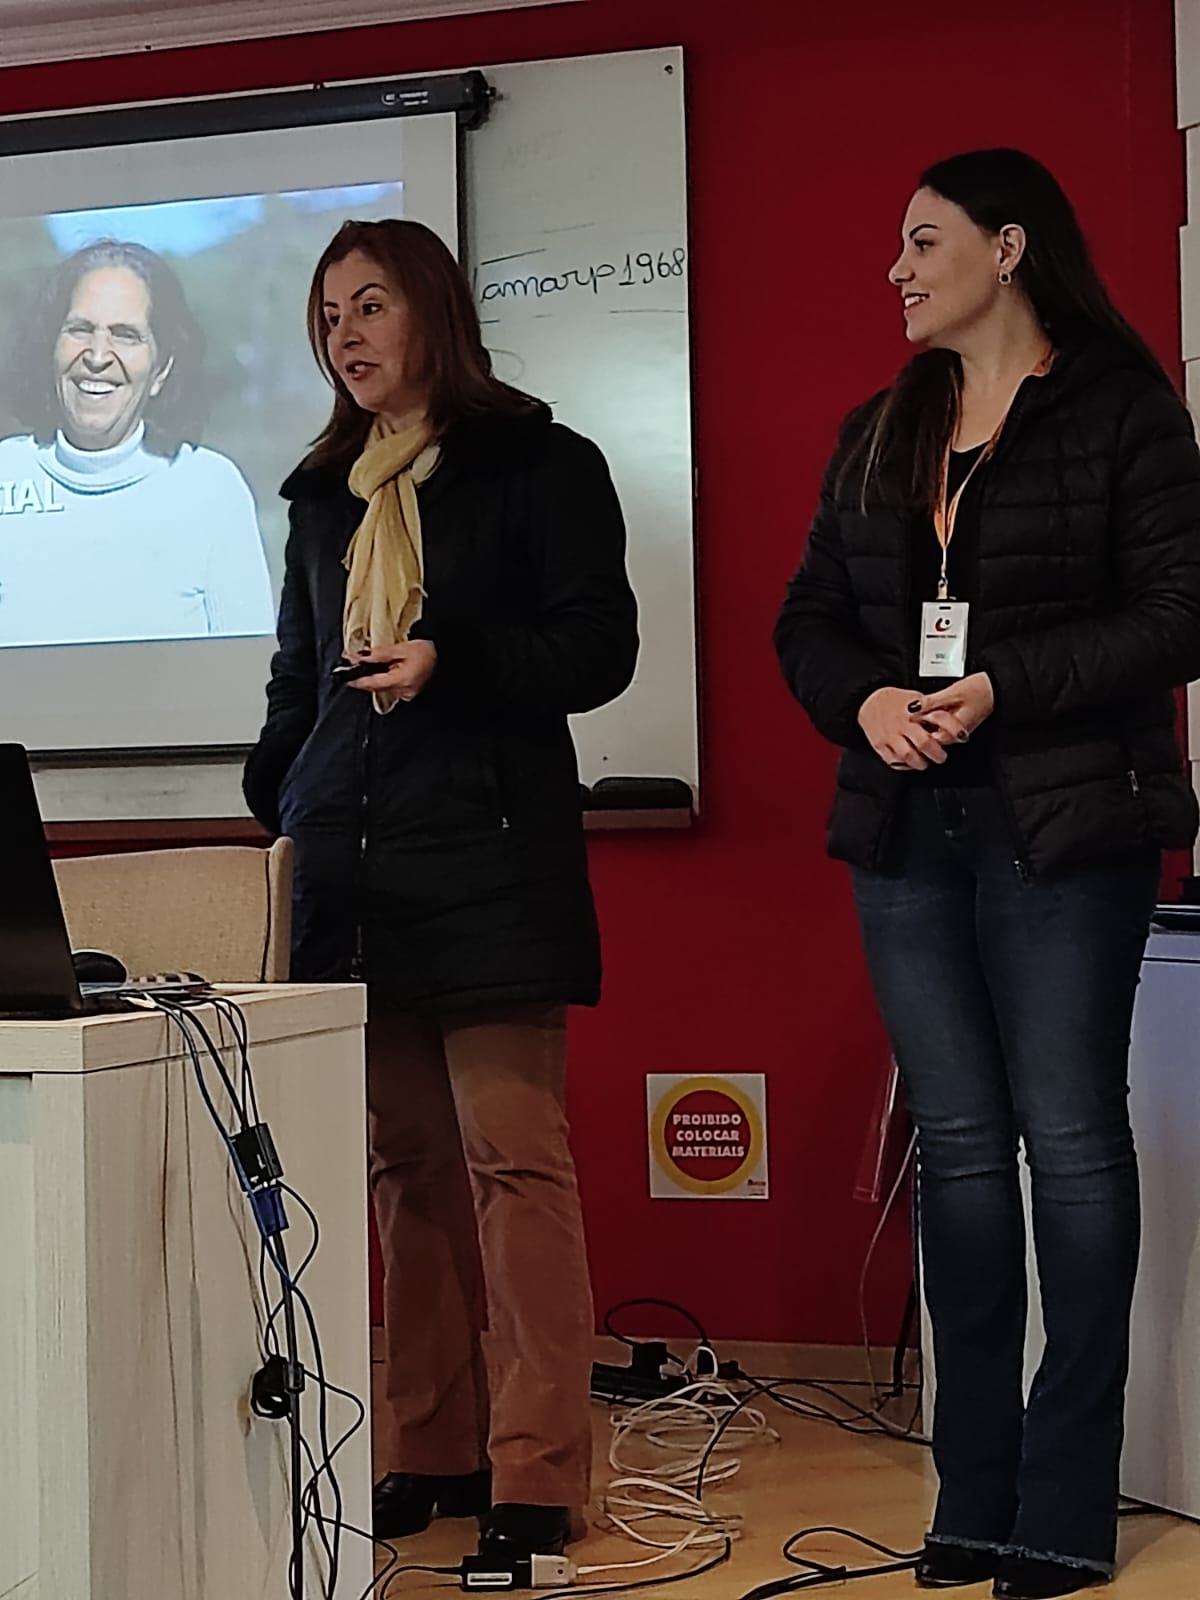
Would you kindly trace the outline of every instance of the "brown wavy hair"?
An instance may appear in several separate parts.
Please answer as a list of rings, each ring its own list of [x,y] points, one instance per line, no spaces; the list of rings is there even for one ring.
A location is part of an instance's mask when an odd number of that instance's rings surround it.
[[[422,380],[428,389],[430,420],[439,435],[464,419],[487,416],[516,416],[536,410],[542,402],[495,378],[468,280],[457,260],[437,234],[420,222],[408,219],[345,222],[325,249],[315,269],[308,298],[307,324],[310,343],[319,368],[335,392],[333,412],[307,458],[310,465],[350,464],[362,450],[373,419],[355,400],[329,360],[324,303],[324,281],[327,268],[359,250],[381,269],[407,303],[416,333]]]

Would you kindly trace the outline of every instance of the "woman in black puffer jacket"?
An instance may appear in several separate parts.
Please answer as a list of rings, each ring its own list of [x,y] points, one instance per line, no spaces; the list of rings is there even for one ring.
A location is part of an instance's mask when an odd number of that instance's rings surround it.
[[[891,281],[902,295],[909,339],[925,347],[888,391],[850,417],[828,471],[806,552],[777,623],[776,646],[789,684],[820,732],[844,749],[830,824],[830,853],[849,862],[871,975],[917,1124],[922,1250],[938,1372],[934,1446],[941,1493],[917,1582],[932,1587],[994,1579],[997,1595],[1034,1599],[1070,1593],[1113,1572],[1130,1309],[1139,1239],[1137,1172],[1125,1098],[1133,998],[1164,850],[1192,844],[1197,806],[1175,739],[1175,689],[1200,674],[1200,462],[1188,413],[1156,360],[1110,304],[1067,198],[1047,170],[1017,151],[961,155],[926,172],[910,205]],[[1026,1410],[1021,1393],[1027,1285],[1017,1140],[1030,1164],[1046,1351]]]
[[[293,838],[297,857],[293,977],[310,982],[363,978],[369,989],[368,1072],[371,1176],[385,1267],[384,1475],[375,1489],[374,1533],[388,1539],[419,1533],[433,1515],[486,1515],[481,1551],[501,1568],[536,1551],[559,1552],[589,1497],[589,1395],[594,1327],[579,1199],[563,1113],[566,1007],[598,1001],[601,966],[582,830],[578,771],[566,717],[613,700],[631,681],[637,652],[636,607],[625,572],[623,517],[599,450],[493,376],[467,282],[446,247],[420,223],[346,223],[318,263],[308,312],[313,351],[336,393],[330,426],[282,490],[291,503],[291,528],[266,723],[245,771],[245,794],[258,819]]]

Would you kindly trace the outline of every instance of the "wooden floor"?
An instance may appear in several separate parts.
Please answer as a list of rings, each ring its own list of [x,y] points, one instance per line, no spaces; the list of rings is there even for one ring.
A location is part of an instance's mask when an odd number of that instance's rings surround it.
[[[712,1509],[736,1509],[744,1515],[744,1530],[729,1563],[702,1577],[639,1591],[648,1600],[736,1600],[755,1586],[799,1572],[781,1558],[783,1543],[802,1527],[827,1525],[848,1526],[898,1550],[914,1551],[920,1546],[932,1497],[932,1468],[925,1448],[899,1440],[853,1437],[829,1424],[798,1418],[769,1405],[765,1408],[782,1441],[777,1446],[757,1445],[745,1455],[742,1472],[727,1491],[707,1499]],[[1109,1600],[1200,1600],[1200,1525],[1163,1517],[1137,1518],[1122,1523],[1119,1576],[1111,1586],[1093,1591]],[[736,1357],[746,1371],[794,1376],[862,1377],[862,1352],[794,1347],[721,1345],[721,1358]],[[450,1566],[475,1547],[473,1523],[443,1522],[398,1548],[402,1562]],[[593,1505],[588,1538],[568,1551],[578,1565],[636,1561],[649,1552],[596,1526],[600,1516]],[[917,1594],[909,1572],[863,1580],[848,1591],[864,1600],[892,1600]],[[386,1600],[432,1596],[457,1580],[407,1572],[396,1576],[387,1588]],[[611,1474],[607,1459],[610,1425],[607,1408],[595,1406],[595,1489],[597,1502]],[[826,1537],[809,1541],[804,1550],[818,1560],[857,1565],[871,1557],[846,1543]],[[653,1577],[651,1572],[607,1573],[591,1581],[602,1583]],[[693,1551],[662,1567],[663,1576],[692,1564]],[[845,1586],[828,1585],[815,1594],[846,1595]],[[985,1597],[991,1590],[984,1586],[961,1592]]]

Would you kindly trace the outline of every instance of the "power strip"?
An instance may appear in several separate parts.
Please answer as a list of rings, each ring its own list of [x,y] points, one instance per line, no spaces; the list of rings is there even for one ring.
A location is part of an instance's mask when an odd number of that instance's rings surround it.
[[[665,1398],[686,1386],[687,1379],[681,1376],[667,1376],[636,1371],[635,1368],[603,1363],[593,1363],[591,1389],[592,1397],[604,1401],[627,1401],[638,1403],[653,1399]]]
[[[592,1365],[591,1396],[606,1401],[625,1401],[640,1402],[667,1397],[685,1386],[688,1380],[685,1375],[667,1374],[662,1370],[672,1358],[667,1345],[660,1341],[645,1341],[632,1344],[629,1366],[598,1362]]]

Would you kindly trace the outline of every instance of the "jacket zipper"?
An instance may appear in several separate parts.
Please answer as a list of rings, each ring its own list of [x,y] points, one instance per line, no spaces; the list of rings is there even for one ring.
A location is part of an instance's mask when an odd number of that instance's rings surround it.
[[[901,583],[902,616],[905,620],[905,638],[902,648],[902,660],[905,673],[913,684],[917,683],[916,661],[911,652],[911,632],[906,623],[914,608],[913,546],[914,524],[910,518],[903,530],[901,545],[902,578]],[[877,870],[885,856],[901,795],[902,776],[893,773],[892,793],[877,833],[870,864],[872,870]]]
[[[352,965],[352,979],[362,982],[364,974],[364,949],[362,907],[366,891],[366,859],[368,844],[368,824],[369,804],[368,785],[371,705],[368,701],[367,718],[359,745],[360,769],[358,891],[355,897],[356,903],[355,949]]]
[[[989,764],[992,770],[994,784],[1008,823],[1011,843],[1015,853],[1012,858],[1012,864],[1020,880],[1025,883],[1030,882],[1033,876],[1031,868],[1023,852],[1023,841],[1016,815],[1004,778],[999,754],[994,745],[989,756]],[[971,661],[966,665],[971,671]]]
[[[990,763],[992,767],[996,789],[1009,824],[1011,841],[1016,852],[1012,864],[1022,882],[1029,883],[1033,875],[1029,864],[1023,854],[1022,840],[1014,809],[1004,781],[998,753],[993,749]]]
[[[1014,398],[991,456],[991,462],[994,463],[1005,449],[1009,449],[1014,426],[1020,420],[1023,410],[1034,392],[1034,386],[1048,382],[1048,377],[1036,378],[1031,375],[1023,379]]]
[[[507,809],[507,801],[498,760],[494,756],[495,746],[488,744],[480,753],[483,776],[489,799],[489,808],[497,819],[502,832],[510,827],[510,820]]]
[[[503,788],[498,775],[489,765],[493,795],[494,808],[498,817],[501,831],[508,830],[510,826],[510,819],[507,813],[507,806]]]
[[[1122,758],[1127,763],[1124,775],[1132,797],[1137,805],[1139,818],[1143,831],[1146,827],[1146,820],[1141,804],[1141,784],[1124,726],[1118,726],[1118,740]]]
[[[1023,883],[1032,881],[1033,872],[1023,852],[1023,842],[1015,811],[1004,778],[998,752],[993,748],[990,760],[997,792],[1009,824],[1011,841],[1015,852],[1012,863],[1015,871]],[[993,465],[1006,449],[1010,448],[1015,424],[1020,421],[1024,408],[1028,403],[1035,383],[1043,383],[1047,379],[1026,377],[1019,386],[991,458]],[[979,497],[979,509],[981,514],[986,496],[986,481]]]
[[[1122,731],[1121,746],[1124,759],[1129,763],[1126,769],[1125,776],[1137,811],[1139,828],[1144,840],[1148,831],[1148,821],[1141,800],[1141,785],[1128,744]]]

